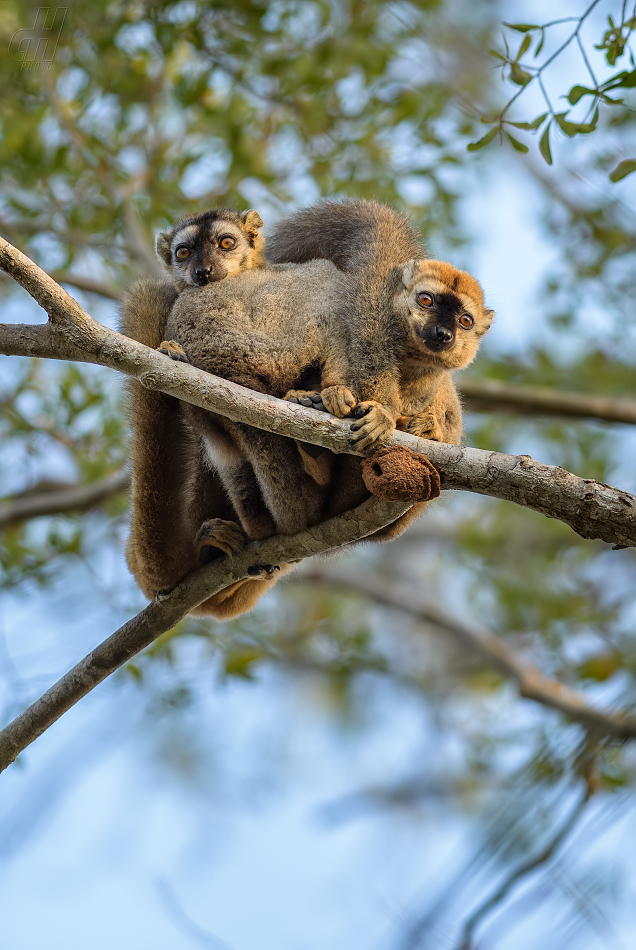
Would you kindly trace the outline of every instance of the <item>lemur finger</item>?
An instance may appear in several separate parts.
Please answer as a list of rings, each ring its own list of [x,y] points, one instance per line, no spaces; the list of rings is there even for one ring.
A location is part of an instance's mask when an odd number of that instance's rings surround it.
[[[231,557],[233,553],[240,551],[244,546],[246,538],[242,528],[236,523],[217,518],[209,520],[203,523],[196,536],[197,552],[200,560],[205,563],[220,555],[213,553],[216,549]]]
[[[339,418],[343,418],[351,415],[351,410],[356,406],[357,400],[351,391],[345,386],[338,385],[323,389],[321,395],[323,404],[326,410]]]
[[[174,341],[163,341],[158,349],[159,352],[170,357],[172,360],[190,363],[186,353],[180,345]]]
[[[300,404],[306,407],[310,408],[314,405],[313,404],[312,400],[308,397],[304,397],[299,400]]]

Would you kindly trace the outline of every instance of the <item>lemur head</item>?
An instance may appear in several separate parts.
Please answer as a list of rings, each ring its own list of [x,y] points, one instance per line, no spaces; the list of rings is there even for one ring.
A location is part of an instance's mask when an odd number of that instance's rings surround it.
[[[426,260],[407,262],[402,271],[402,290],[399,296],[399,310],[406,315],[409,326],[409,354],[419,360],[423,360],[449,370],[461,368],[469,364],[475,357],[481,337],[489,330],[495,312],[485,307],[483,293],[479,283],[470,275],[445,262]]]
[[[178,221],[172,230],[159,232],[156,239],[156,253],[167,266],[180,291],[189,286],[201,286],[236,275],[245,270],[264,267],[263,253],[264,239],[261,232],[263,222],[258,212],[251,210],[239,214],[227,209],[213,209],[184,217]]]

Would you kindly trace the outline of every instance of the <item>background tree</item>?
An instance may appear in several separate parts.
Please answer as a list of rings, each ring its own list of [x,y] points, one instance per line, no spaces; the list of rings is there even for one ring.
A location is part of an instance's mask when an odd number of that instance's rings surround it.
[[[516,23],[501,34],[501,22],[519,18],[518,5],[451,3],[292,3],[73,3],[63,20],[40,20],[37,6],[5,2],[0,9],[2,100],[0,104],[0,232],[68,287],[94,315],[114,326],[117,298],[134,275],[156,268],[151,234],[184,213],[207,205],[256,206],[268,223],[291,206],[325,195],[370,195],[410,210],[437,252],[474,271],[478,256],[466,207],[494,175],[540,200],[553,252],[544,287],[535,287],[533,307],[515,315],[515,339],[494,337],[462,386],[480,413],[468,416],[468,445],[525,453],[633,491],[632,430],[594,420],[634,421],[633,392],[633,178],[620,179],[634,153],[631,36],[634,13],[620,3],[572,4],[555,24]],[[633,748],[544,707],[518,701],[510,678],[528,695],[528,663],[601,707],[629,709],[634,701],[634,652],[631,625],[634,554],[579,540],[567,527],[507,503],[465,495],[442,504],[397,544],[360,554],[341,572],[312,569],[234,625],[185,621],[127,667],[108,689],[101,706],[79,707],[74,716],[112,716],[116,697],[135,723],[138,749],[155,748],[165,774],[189,776],[195,788],[243,788],[231,775],[211,782],[210,722],[211,676],[230,681],[257,717],[281,690],[301,723],[325,707],[356,749],[349,792],[321,813],[332,825],[371,809],[392,838],[402,814],[434,816],[448,837],[467,827],[463,848],[439,871],[444,841],[424,819],[415,838],[432,859],[413,849],[394,875],[405,919],[385,925],[388,946],[497,946],[497,940],[588,947],[597,936],[616,947],[633,878],[623,867],[611,878],[609,836],[634,783]],[[6,632],[4,714],[6,721],[143,602],[123,569],[125,448],[120,379],[97,367],[2,359],[0,544]],[[48,774],[39,759],[57,746],[30,749],[10,781],[22,797]],[[187,945],[205,940],[164,881],[161,900]],[[267,769],[229,728],[227,742],[252,776],[284,782],[285,768]],[[1,283],[6,321],[40,319],[9,279]],[[272,718],[266,749],[281,743],[289,713]],[[52,645],[33,618],[44,615],[67,635]],[[246,938],[226,924],[222,936],[232,944]],[[376,771],[362,764],[364,748],[374,749]],[[329,761],[338,757],[336,738],[322,750]],[[495,83],[497,61],[511,87]],[[21,824],[8,804],[7,829]],[[523,92],[508,108],[507,90]],[[522,240],[511,227],[506,242]]]

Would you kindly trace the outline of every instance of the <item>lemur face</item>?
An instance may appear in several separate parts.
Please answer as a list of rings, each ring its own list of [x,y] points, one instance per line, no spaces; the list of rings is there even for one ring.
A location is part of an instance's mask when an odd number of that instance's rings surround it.
[[[495,313],[485,307],[481,287],[473,277],[447,263],[432,260],[410,261],[404,268],[402,276],[403,289],[400,294],[399,309],[406,314],[410,329],[410,354],[448,369],[456,369],[468,365],[475,356],[481,337],[488,331]]]
[[[201,286],[238,274],[243,271],[264,265],[262,251],[264,242],[261,232],[263,225],[260,215],[255,211],[249,211],[239,215],[227,209],[216,209],[182,218],[171,231],[160,232],[157,236],[156,245],[157,254],[167,265],[179,289],[183,290],[186,286]]]

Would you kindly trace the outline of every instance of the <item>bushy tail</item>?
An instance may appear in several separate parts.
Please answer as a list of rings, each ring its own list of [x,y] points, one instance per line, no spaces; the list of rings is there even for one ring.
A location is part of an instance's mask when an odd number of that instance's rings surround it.
[[[297,212],[277,225],[266,243],[265,256],[270,264],[289,263],[303,263],[317,258],[330,259],[341,271],[385,277],[393,269],[412,259],[420,259],[428,256],[419,233],[405,215],[375,201],[345,199],[341,200],[324,200],[311,207]]]
[[[178,293],[172,280],[144,277],[135,281],[125,295],[120,314],[119,329],[123,335],[156,349],[164,340],[165,327]]]

